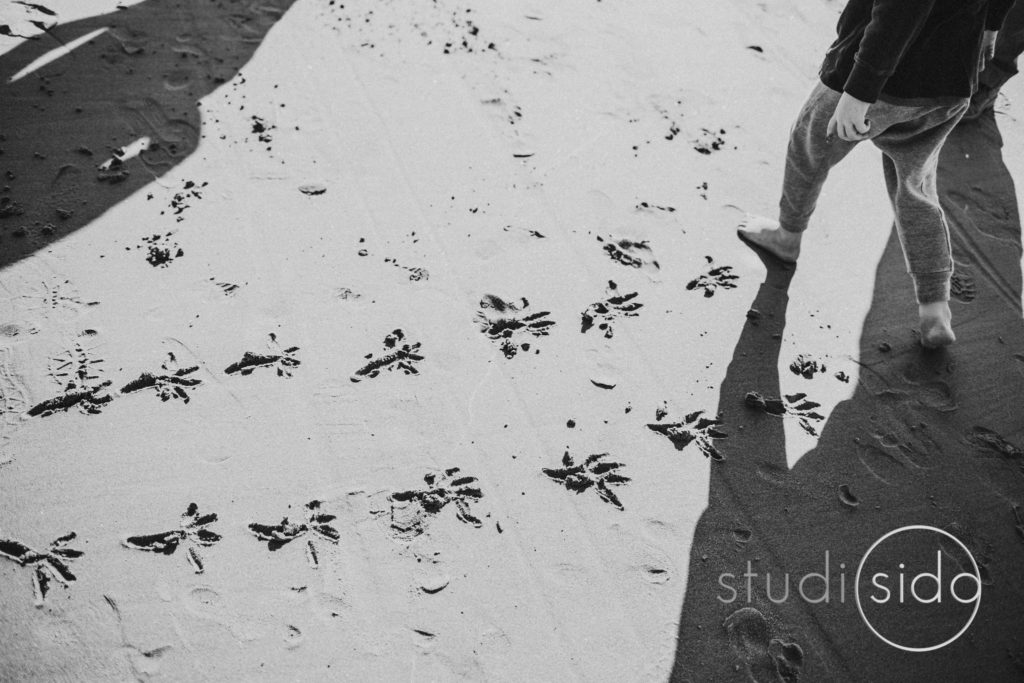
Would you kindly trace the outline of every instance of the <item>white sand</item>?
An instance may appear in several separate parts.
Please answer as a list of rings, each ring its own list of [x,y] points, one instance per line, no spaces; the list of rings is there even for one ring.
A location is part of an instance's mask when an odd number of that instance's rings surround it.
[[[693,445],[681,452],[645,427],[665,401],[672,420],[717,406],[717,390],[764,269],[733,234],[741,212],[772,213],[779,189],[786,133],[831,38],[839,3],[815,0],[662,2],[434,3],[299,0],[272,31],[241,75],[202,101],[204,140],[186,162],[73,235],[0,272],[0,318],[22,332],[1,337],[0,534],[39,549],[73,529],[77,583],[53,588],[40,610],[33,605],[30,569],[0,560],[0,678],[215,680],[662,680],[671,668],[693,528],[707,501],[708,462]],[[876,150],[863,148],[838,170],[821,203],[792,287],[788,329],[780,361],[783,393],[805,391],[827,411],[853,391],[858,340],[889,221]],[[59,360],[79,348],[114,391],[175,355],[179,367],[199,366],[190,402],[158,400],[153,389],[119,396],[95,416],[75,410],[29,419],[26,409],[61,393]],[[459,521],[450,503],[412,540],[397,539],[389,527],[389,493],[423,487],[423,475],[453,467],[478,479],[480,528]],[[510,360],[473,320],[487,293],[549,313],[556,326]],[[127,550],[123,537],[172,530],[192,501],[220,518],[212,527],[224,540],[202,551],[206,572],[195,575],[183,548],[171,556]],[[314,498],[337,517],[338,544],[319,541],[320,569],[308,566],[300,539],[271,554],[245,525],[303,519],[303,505]],[[544,476],[567,449],[577,459],[607,451],[632,481],[616,488],[623,512],[589,490],[577,496]],[[422,348],[417,376],[388,371],[354,384],[349,378],[397,327]],[[644,304],[637,317],[617,319],[613,338],[579,330],[581,311],[605,297],[609,279]],[[223,371],[247,351],[266,352],[270,332],[302,362],[286,378],[265,367],[243,376]],[[647,240],[661,269],[630,269],[608,259],[597,238]],[[737,286],[705,298],[685,285],[707,269],[706,256],[733,269]],[[161,269],[146,263],[144,237],[166,234],[184,253]],[[114,1],[49,3],[65,20],[110,11]],[[815,355],[829,370],[809,381],[785,369],[800,352]],[[787,425],[791,465],[815,442],[794,423]],[[205,184],[177,219],[168,206],[188,180]],[[723,148],[706,156],[694,150],[706,130],[725,130]],[[472,18],[474,53],[442,48],[469,35],[451,17]],[[1024,145],[1022,122],[1005,118],[1009,149]],[[272,125],[270,152],[252,131],[253,115]],[[310,182],[327,187],[321,196],[298,192]],[[430,279],[410,280],[408,268],[425,268]],[[635,208],[643,201],[677,211]]]

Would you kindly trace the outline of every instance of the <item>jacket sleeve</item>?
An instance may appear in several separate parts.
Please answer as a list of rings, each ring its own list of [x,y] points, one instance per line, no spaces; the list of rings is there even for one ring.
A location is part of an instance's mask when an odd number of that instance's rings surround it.
[[[844,86],[844,91],[859,100],[870,103],[876,101],[886,82],[895,70],[909,46],[917,36],[935,4],[935,0],[874,0],[870,21],[866,28],[855,57],[855,64]]]
[[[986,30],[996,31],[1000,30],[1008,13],[1014,4],[1014,0],[991,0],[988,7],[985,25]]]

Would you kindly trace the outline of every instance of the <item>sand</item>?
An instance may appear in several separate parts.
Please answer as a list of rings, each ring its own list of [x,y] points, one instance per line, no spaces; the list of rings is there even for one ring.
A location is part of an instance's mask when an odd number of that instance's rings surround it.
[[[1017,680],[1022,675],[1024,370],[1020,223],[1012,177],[1024,171],[1024,83],[1010,82],[994,116],[958,130],[943,155],[942,186],[960,275],[953,305],[958,345],[936,355],[919,351],[913,305],[874,148],[857,148],[827,188],[795,270],[761,258],[733,234],[744,213],[770,214],[777,200],[787,129],[813,81],[840,7],[830,0],[517,3],[144,0],[7,3],[0,19],[17,37],[0,37],[0,183],[0,569],[0,680],[532,680],[847,681]],[[850,560],[886,531],[911,522],[953,529],[983,561],[987,581],[980,614],[968,635],[934,654],[905,655],[874,638],[851,605],[726,605],[717,600],[717,576],[753,560],[774,571],[807,572],[828,548]]]

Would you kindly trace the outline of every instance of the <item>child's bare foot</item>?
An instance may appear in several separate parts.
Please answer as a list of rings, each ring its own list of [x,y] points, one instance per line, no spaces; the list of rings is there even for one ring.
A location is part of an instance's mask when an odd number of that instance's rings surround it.
[[[776,221],[764,217],[749,215],[738,225],[737,231],[741,239],[763,248],[783,261],[794,264],[799,256],[802,234],[783,230]]]
[[[950,345],[956,340],[951,325],[951,312],[947,301],[919,304],[920,331],[921,335],[920,342],[925,348],[938,348]]]

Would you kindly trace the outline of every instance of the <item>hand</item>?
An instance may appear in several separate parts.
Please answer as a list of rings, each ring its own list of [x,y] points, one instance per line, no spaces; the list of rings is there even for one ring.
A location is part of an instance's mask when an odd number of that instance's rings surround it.
[[[841,97],[827,127],[827,140],[831,141],[837,133],[841,139],[851,142],[864,140],[868,138],[871,126],[866,117],[870,104],[859,100],[844,92]]]
[[[998,35],[998,31],[992,31],[986,30],[983,35],[982,48],[979,57],[978,72],[984,71],[990,61],[994,58],[996,41]]]

